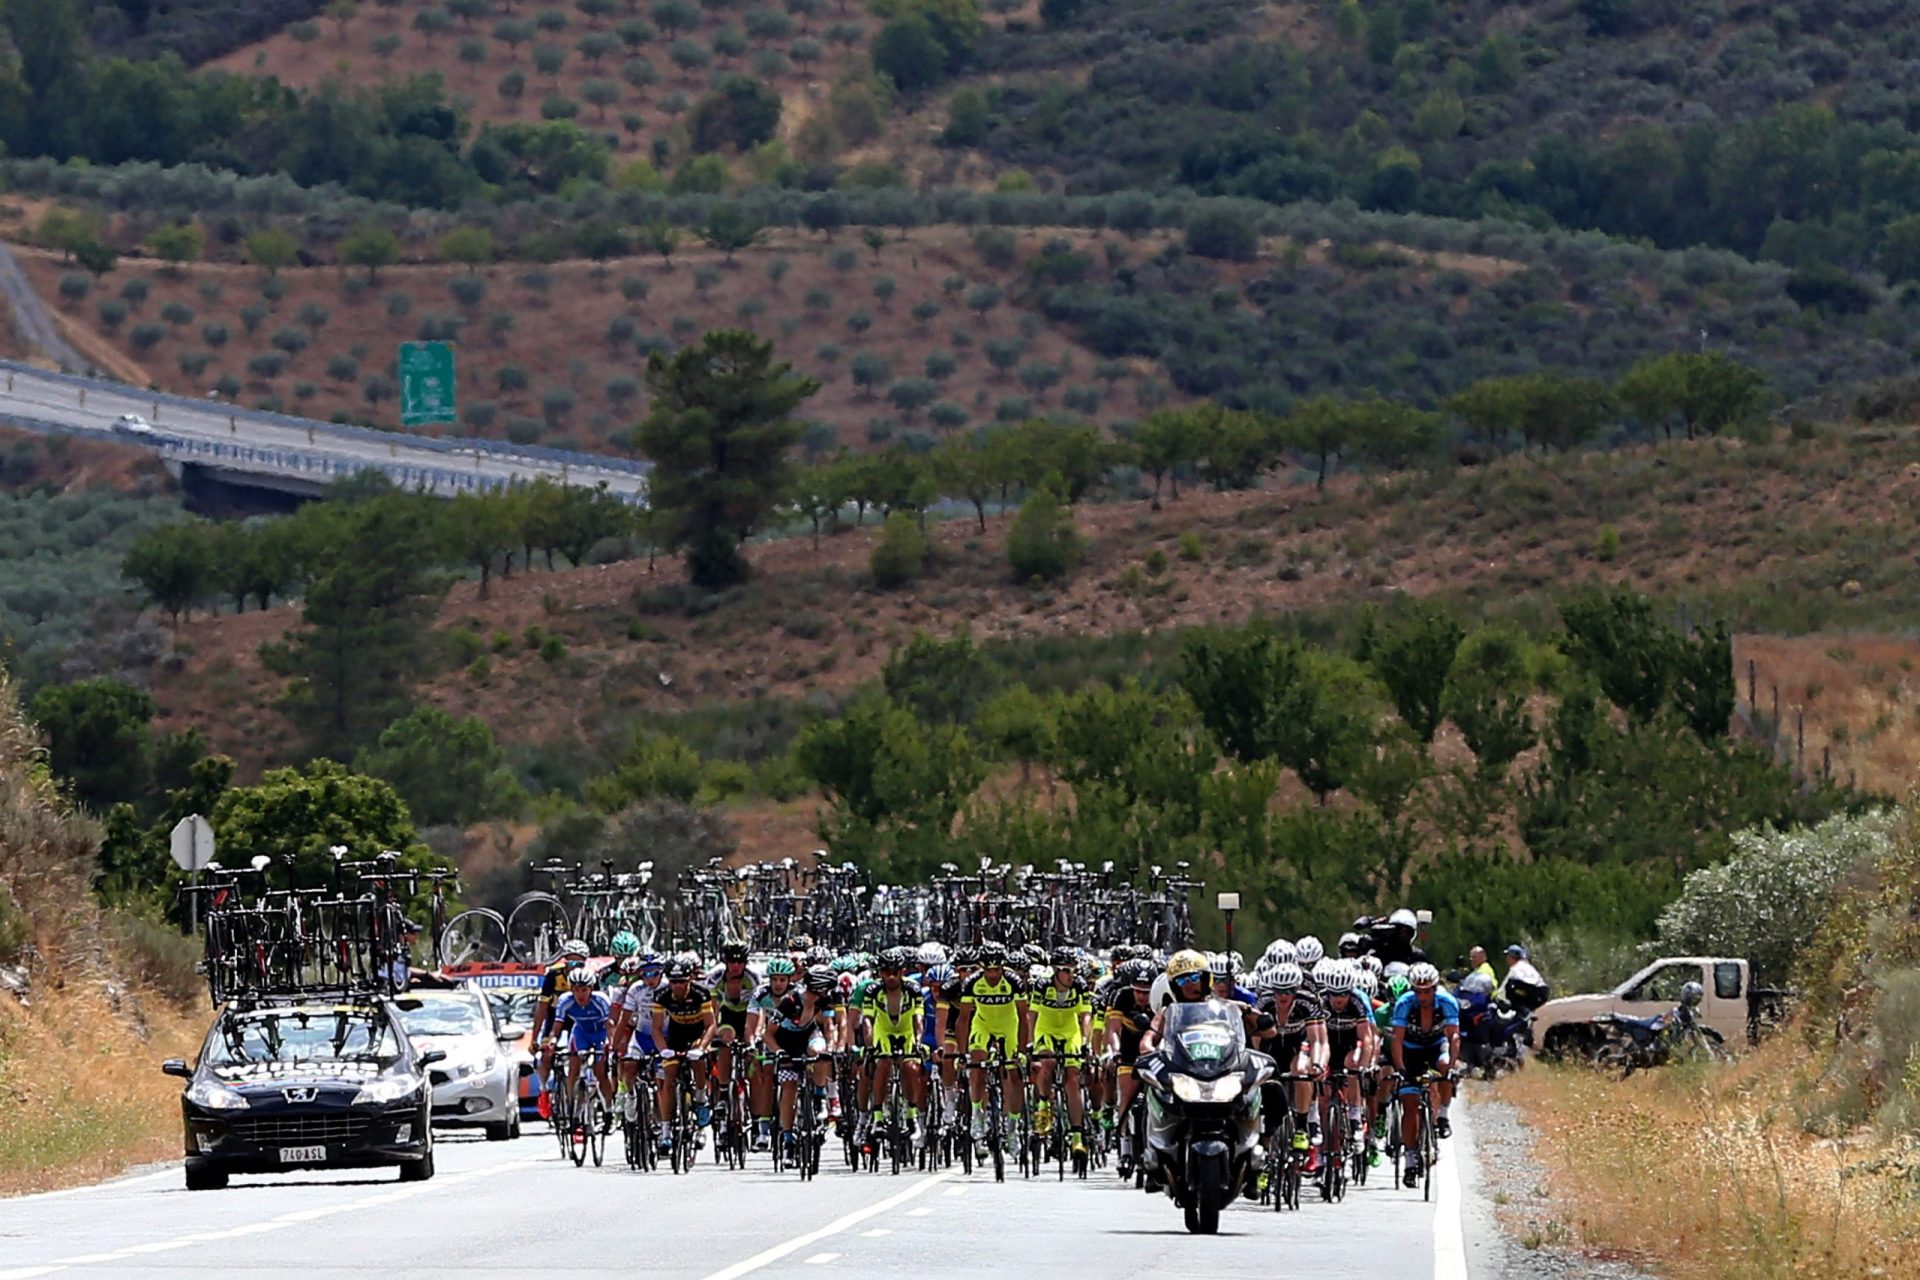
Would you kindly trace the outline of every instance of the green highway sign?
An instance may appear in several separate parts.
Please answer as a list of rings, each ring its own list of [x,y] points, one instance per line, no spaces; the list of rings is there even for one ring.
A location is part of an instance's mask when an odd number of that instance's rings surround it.
[[[398,364],[402,427],[416,427],[437,423],[453,423],[457,420],[455,367],[453,344],[441,341],[404,342],[399,345]]]

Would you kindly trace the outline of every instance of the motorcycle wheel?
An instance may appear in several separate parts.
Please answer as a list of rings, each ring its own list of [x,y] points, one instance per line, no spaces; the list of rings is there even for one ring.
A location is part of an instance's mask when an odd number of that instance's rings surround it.
[[[1196,1162],[1193,1168],[1190,1196],[1191,1204],[1187,1226],[1190,1232],[1211,1235],[1218,1233],[1221,1211],[1225,1203],[1230,1172],[1223,1159],[1210,1159]]]
[[[1595,1056],[1595,1066],[1601,1073],[1616,1081],[1625,1080],[1634,1069],[1634,1056],[1631,1049],[1622,1044],[1609,1044],[1602,1047]]]

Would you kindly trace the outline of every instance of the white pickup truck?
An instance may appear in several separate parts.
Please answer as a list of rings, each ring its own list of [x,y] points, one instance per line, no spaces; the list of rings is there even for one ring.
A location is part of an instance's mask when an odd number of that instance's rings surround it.
[[[1700,982],[1705,995],[1697,1013],[1700,1020],[1723,1036],[1729,1046],[1750,1042],[1774,1016],[1784,993],[1754,989],[1746,960],[1716,957],[1672,957],[1656,960],[1608,993],[1568,996],[1548,1001],[1533,1013],[1532,1040],[1546,1054],[1588,1055],[1606,1036],[1592,1020],[1605,1013],[1647,1018],[1667,1012],[1680,1002],[1680,991],[1687,982]]]

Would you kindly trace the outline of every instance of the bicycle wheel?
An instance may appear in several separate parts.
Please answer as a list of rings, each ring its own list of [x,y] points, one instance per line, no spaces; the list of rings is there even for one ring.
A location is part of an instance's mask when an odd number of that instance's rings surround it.
[[[588,1142],[593,1165],[600,1168],[604,1163],[606,1134],[610,1125],[610,1118],[603,1097],[597,1085],[591,1089],[587,1125]]]
[[[576,1167],[583,1166],[588,1153],[588,1132],[590,1128],[590,1107],[586,1095],[591,1089],[584,1082],[572,1092],[572,1099],[569,1106],[569,1122],[568,1126],[569,1156]]]
[[[690,1172],[694,1162],[693,1119],[690,1095],[684,1077],[694,1064],[683,1062],[675,1080],[675,1095],[670,1132],[672,1169],[676,1175]]]
[[[1432,1170],[1438,1154],[1432,1119],[1431,1104],[1424,1094],[1421,1100],[1420,1133],[1423,1161],[1421,1175],[1422,1197],[1424,1201],[1431,1199]]]
[[[987,1126],[989,1147],[996,1182],[1005,1182],[1005,1135],[1003,1127],[1002,1097],[1000,1084],[997,1079],[989,1085]]]
[[[508,954],[521,960],[542,963],[550,961],[558,943],[564,939],[569,930],[568,914],[560,899],[551,894],[537,891],[523,894],[516,898],[506,918],[506,927]]]
[[[438,934],[444,965],[474,962],[492,962],[506,959],[508,950],[508,930],[506,921],[495,911],[484,907],[464,911],[453,917]]]

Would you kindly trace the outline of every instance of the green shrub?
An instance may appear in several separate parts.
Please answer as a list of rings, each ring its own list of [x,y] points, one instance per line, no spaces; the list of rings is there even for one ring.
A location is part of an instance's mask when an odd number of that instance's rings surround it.
[[[1191,531],[1183,531],[1179,536],[1177,542],[1177,551],[1182,560],[1190,562],[1199,562],[1205,558],[1206,550],[1204,542],[1198,533]]]
[[[107,922],[122,973],[140,985],[156,989],[182,1006],[196,1002],[205,991],[204,981],[196,968],[204,953],[198,938],[184,935],[156,912],[148,914],[123,909],[108,912]],[[0,954],[5,954],[4,919],[0,917]]]
[[[1043,486],[1035,491],[1022,506],[1008,534],[1007,551],[1009,562],[1017,577],[1023,581],[1033,579],[1053,580],[1063,577],[1078,564],[1084,552],[1084,544],[1074,524],[1070,509],[1064,506],[1049,488]]]
[[[888,589],[904,585],[918,577],[923,570],[927,549],[926,541],[912,517],[903,511],[897,510],[889,514],[870,556],[870,568],[877,586]]]
[[[1593,551],[1594,558],[1604,563],[1612,562],[1618,557],[1622,549],[1620,534],[1612,525],[1603,525],[1595,536]]]

